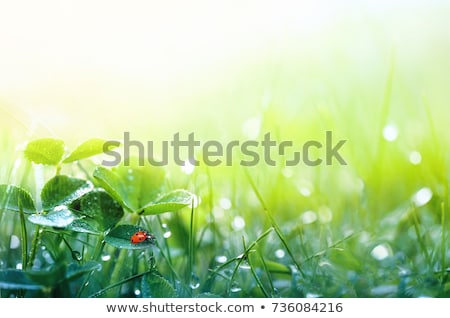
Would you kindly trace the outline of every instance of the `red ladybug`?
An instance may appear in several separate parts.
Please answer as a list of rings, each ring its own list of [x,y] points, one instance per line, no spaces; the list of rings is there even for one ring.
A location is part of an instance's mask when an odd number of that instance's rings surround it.
[[[137,244],[143,242],[147,240],[153,240],[154,238],[154,236],[153,235],[148,233],[145,231],[140,230],[132,235],[130,239],[130,242],[133,244]]]

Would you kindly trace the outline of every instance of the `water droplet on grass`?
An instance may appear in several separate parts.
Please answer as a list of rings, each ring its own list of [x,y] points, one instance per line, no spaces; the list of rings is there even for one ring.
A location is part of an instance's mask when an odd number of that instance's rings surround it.
[[[317,216],[315,212],[313,211],[307,210],[309,211],[305,211],[301,216],[301,220],[303,223],[304,224],[310,224],[316,221],[317,220]]]
[[[246,270],[251,269],[251,267],[247,260],[244,260],[240,263],[239,268],[242,269]]]
[[[223,255],[220,255],[215,257],[215,261],[218,263],[225,263],[227,261],[227,257]]]
[[[392,255],[392,252],[390,246],[386,244],[380,244],[378,245],[372,249],[371,254],[371,256],[378,260],[382,260]]]
[[[140,296],[141,295],[141,291],[138,289],[137,288],[134,292],[135,296]]]
[[[409,155],[409,160],[413,165],[417,165],[421,163],[422,157],[420,153],[421,152],[416,151],[412,151]]]
[[[225,210],[229,210],[232,206],[230,199],[226,198],[221,198],[219,201],[219,205]]]
[[[287,167],[286,167],[284,168],[283,168],[281,172],[284,177],[286,178],[290,178],[294,175],[293,170]]]
[[[275,298],[277,298],[281,297],[281,295],[278,289],[277,288],[273,288],[272,293],[271,291],[271,296]]]
[[[167,239],[167,238],[171,237],[172,234],[170,229],[169,226],[165,223],[164,222],[161,226],[164,231],[163,236],[163,237]]]
[[[50,252],[46,251],[45,250],[42,254],[43,257],[47,263],[52,264],[54,263],[54,261],[52,257],[51,256]]]
[[[194,194],[192,195],[192,199],[193,199],[189,205],[190,208],[196,208],[201,202],[201,198]]]
[[[231,287],[230,286],[230,291],[234,293],[240,292],[242,289],[236,281],[233,281]]]
[[[300,194],[305,197],[308,197],[312,195],[313,191],[313,187],[312,183],[308,180],[304,179],[300,180],[299,180],[297,184],[297,189]]]
[[[414,194],[412,200],[415,204],[418,207],[422,206],[428,203],[431,199],[433,195],[433,194],[430,188],[426,187],[424,187],[422,188]]]
[[[306,298],[316,298],[321,297],[321,295],[316,293],[309,292],[305,294]]]
[[[110,260],[111,258],[112,257],[108,254],[103,254],[101,257],[102,261],[103,261],[105,262]]]
[[[17,249],[20,245],[20,239],[15,235],[11,235],[10,242],[10,249]]]
[[[237,231],[243,229],[245,226],[245,221],[241,216],[237,216],[233,219],[232,224],[232,228]]]
[[[373,296],[380,297],[385,297],[394,295],[398,293],[398,286],[396,285],[380,285],[382,286],[378,286],[371,289],[371,293]]]
[[[281,257],[282,259],[285,255],[285,251],[282,249],[277,249],[275,252],[275,256],[280,259]]]
[[[398,131],[396,127],[392,124],[389,124],[385,126],[383,130],[383,136],[385,139],[386,140],[391,142],[397,139],[398,135]]]
[[[21,270],[22,270],[22,263],[17,263],[16,265],[16,269]]]
[[[333,216],[332,212],[330,208],[326,206],[322,206],[318,208],[318,213],[319,221],[322,223],[327,223],[331,222]]]
[[[200,280],[198,276],[194,273],[191,273],[191,276],[189,285],[191,289],[195,289],[199,288],[200,284]]]

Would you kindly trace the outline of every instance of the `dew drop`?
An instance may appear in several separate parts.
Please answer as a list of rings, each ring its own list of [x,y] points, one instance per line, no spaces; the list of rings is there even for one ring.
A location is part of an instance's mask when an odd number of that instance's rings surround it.
[[[298,191],[302,196],[307,197],[311,196],[313,192],[313,185],[309,180],[305,179],[302,179],[298,181],[296,187]]]
[[[420,152],[416,151],[412,151],[409,155],[409,160],[413,165],[417,165],[421,163],[422,159]]]
[[[191,273],[191,277],[190,280],[189,285],[191,289],[195,289],[199,288],[200,284],[200,280],[198,276],[194,273]]]
[[[372,249],[371,254],[372,257],[378,260],[382,260],[392,255],[392,252],[390,246],[386,244],[380,244],[378,245]]]
[[[72,257],[74,260],[81,261],[82,259],[82,254],[78,251],[72,251]]]
[[[415,204],[418,207],[422,206],[428,203],[431,199],[433,195],[433,194],[430,188],[426,187],[424,187],[422,188],[414,194],[412,200]]]
[[[226,198],[221,198],[219,201],[219,205],[220,205],[222,209],[227,210],[229,210],[232,206],[230,199]]]
[[[310,224],[316,221],[317,220],[317,216],[315,212],[308,210],[310,211],[305,211],[301,216],[301,220],[303,223],[304,224]]]
[[[215,261],[218,263],[225,263],[227,261],[227,257],[223,255],[220,255],[215,257]]]
[[[141,291],[138,289],[134,290],[135,297],[136,296],[140,296],[141,295]]]
[[[385,126],[383,130],[383,136],[385,139],[386,140],[391,142],[397,139],[398,135],[398,131],[396,127],[397,126],[391,125],[393,124],[389,124]]]
[[[41,260],[37,258],[36,260],[35,258],[32,268],[34,270],[39,270],[41,268],[42,264]]]
[[[165,223],[164,222],[161,226],[163,229],[164,230],[163,237],[167,239],[167,238],[171,237],[172,234],[170,229],[168,225]]]
[[[319,219],[321,223],[329,223],[332,219],[333,214],[329,207],[325,206],[322,206],[318,208],[318,213]]]
[[[16,249],[20,246],[20,242],[19,238],[15,235],[11,235],[10,242],[10,249]]]
[[[236,281],[233,281],[230,288],[230,291],[234,293],[240,292],[242,289]]]
[[[284,168],[283,168],[281,172],[284,177],[288,179],[292,177],[294,174],[293,170],[287,167],[286,167]]]
[[[317,298],[322,296],[320,294],[308,292],[308,294],[307,292],[305,296],[307,297],[305,298]]]
[[[398,286],[396,285],[381,285],[371,289],[371,294],[376,297],[385,297],[389,295],[396,295],[394,294],[398,293]]]
[[[299,192],[302,196],[307,197],[311,196],[311,194],[312,194],[310,189],[305,187],[301,187],[300,189],[299,187]]]
[[[239,268],[242,269],[246,270],[251,269],[251,267],[247,260],[244,260],[240,263]]]
[[[272,293],[271,291],[271,296],[275,298],[277,298],[281,297],[280,291],[276,288],[273,288]]]
[[[108,254],[103,254],[101,257],[102,261],[103,261],[105,262],[110,260],[111,258],[112,257]]]
[[[190,208],[196,208],[201,202],[201,198],[194,194],[193,195],[192,197],[193,199],[189,205]]]
[[[277,249],[275,252],[275,256],[280,259],[281,257],[282,259],[285,255],[285,251],[282,249]]]
[[[22,270],[22,263],[17,263],[16,265],[16,269],[21,270]]]
[[[236,231],[243,229],[245,226],[245,220],[240,216],[235,216],[232,222],[232,228]]]

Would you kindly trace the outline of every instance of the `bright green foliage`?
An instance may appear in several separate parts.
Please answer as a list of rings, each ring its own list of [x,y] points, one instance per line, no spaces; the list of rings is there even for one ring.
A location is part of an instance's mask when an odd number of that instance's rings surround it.
[[[48,138],[42,138],[29,142],[25,150],[25,156],[31,161],[37,164],[53,165],[57,165],[61,160],[63,156],[65,150],[64,145],[64,141],[58,139]]]
[[[167,212],[176,211],[191,204],[193,199],[193,195],[189,192],[185,190],[175,190],[164,194],[160,196],[150,203],[143,207],[143,211],[142,215],[153,215],[162,213]]]
[[[124,214],[121,206],[108,194],[104,190],[96,189],[87,193],[80,198],[73,202],[70,206],[72,210],[78,216],[68,227],[68,229],[73,231],[97,234],[101,234],[106,232],[113,228],[122,218]]]
[[[164,190],[164,171],[159,168],[151,166],[120,166],[111,170],[98,166],[94,172],[94,176],[100,185],[108,191],[127,211],[144,215],[157,214],[165,212],[174,212],[190,204],[192,199],[192,194],[183,190],[177,190],[167,193]]]
[[[33,223],[39,225],[46,226],[50,227],[63,228],[71,224],[75,219],[75,215],[65,206],[59,206],[45,212],[37,214],[33,214],[28,217],[28,220]]]
[[[35,212],[36,210],[34,202],[30,194],[25,190],[19,187],[12,185],[8,185],[2,184],[0,187],[0,210],[8,210],[18,212],[22,209],[24,213],[30,214]]]
[[[113,145],[107,149],[104,146],[107,141],[103,139],[97,138],[93,138],[88,140],[81,144],[68,155],[63,161],[63,163],[70,163],[76,161],[94,156],[105,152],[105,150],[110,150],[116,147]]]
[[[44,210],[48,210],[56,207],[62,205],[67,205],[93,189],[93,185],[88,181],[80,179],[70,177],[62,175],[58,175],[51,179],[47,182],[42,190],[41,196],[43,208]]]
[[[143,277],[141,285],[142,297],[147,298],[172,298],[177,296],[175,288],[163,277],[153,272]]]

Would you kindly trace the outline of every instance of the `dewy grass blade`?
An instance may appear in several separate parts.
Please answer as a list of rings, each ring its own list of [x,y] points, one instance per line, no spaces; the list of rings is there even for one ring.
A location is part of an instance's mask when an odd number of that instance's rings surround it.
[[[447,240],[446,239],[446,215],[445,217],[446,212],[445,207],[445,203],[441,201],[441,258],[441,278],[442,284],[444,284],[447,276],[446,273],[446,250],[447,252],[446,244]]]
[[[195,257],[195,244],[194,223],[194,200],[192,200],[191,209],[190,219],[189,238],[189,263],[187,277],[188,285],[189,283],[193,274],[193,272]],[[191,289],[188,290],[192,291]]]
[[[27,256],[28,248],[28,239],[24,212],[22,208],[22,204],[19,196],[19,203],[18,201],[20,217],[21,231],[21,242],[22,262],[22,269],[25,270],[27,269],[28,259],[28,254]]]
[[[261,290],[266,298],[269,298],[270,296],[270,295],[266,290],[261,280],[257,274],[252,263],[251,258],[249,254],[247,254],[247,261],[250,268],[250,270],[258,286]],[[244,249],[246,249],[245,246],[245,241],[244,237],[242,238],[243,242]],[[257,245],[256,243],[255,246]]]
[[[418,242],[426,261],[429,267],[430,266],[431,268],[431,261],[429,253],[427,249],[426,243],[424,239],[420,230],[420,223],[419,218],[417,214],[417,207],[413,206],[412,209],[413,209],[412,213],[413,219],[413,223]]]
[[[295,266],[302,276],[305,277],[305,274],[300,265],[297,261],[292,251],[288,245],[286,240],[280,228],[274,219],[267,206],[262,196],[256,186],[253,180],[247,170],[245,170],[246,175],[253,190],[263,208],[266,215],[270,219],[271,224],[280,240],[291,258]]]

